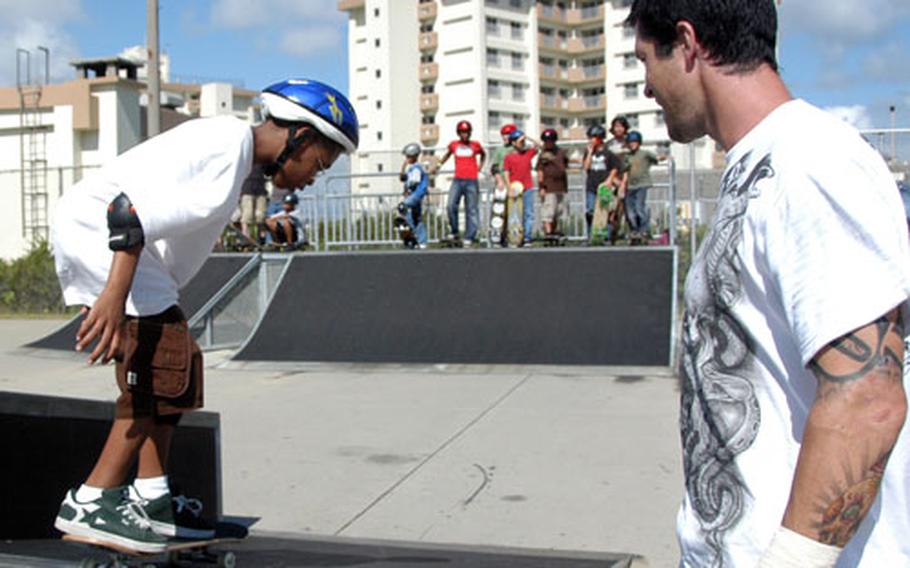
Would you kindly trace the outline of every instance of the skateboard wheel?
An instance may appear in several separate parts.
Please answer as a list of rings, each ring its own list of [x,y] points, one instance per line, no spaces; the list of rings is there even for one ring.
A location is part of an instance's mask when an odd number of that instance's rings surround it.
[[[218,563],[219,567],[224,568],[235,568],[236,564],[236,555],[232,552],[228,551],[220,555]]]
[[[495,229],[500,229],[503,225],[503,219],[498,217],[496,217],[492,219],[491,224]]]

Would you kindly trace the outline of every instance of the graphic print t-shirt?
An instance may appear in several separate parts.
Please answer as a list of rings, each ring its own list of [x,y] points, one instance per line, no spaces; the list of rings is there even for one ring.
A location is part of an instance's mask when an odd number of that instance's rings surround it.
[[[608,179],[610,171],[614,169],[618,171],[622,169],[622,163],[618,157],[604,146],[602,146],[592,153],[590,165],[586,178],[586,191],[589,193],[596,193],[599,185]]]
[[[455,158],[455,178],[460,179],[477,179],[478,175],[478,165],[477,156],[484,153],[482,146],[477,141],[471,140],[466,143],[456,140],[449,144],[448,149]]]
[[[677,520],[683,567],[754,567],[783,518],[809,409],[814,401],[816,380],[805,365],[829,342],[876,319],[907,300],[910,290],[910,249],[896,184],[881,158],[852,127],[798,99],[781,105],[729,151],[715,218],[687,278],[683,333],[684,368],[680,419],[686,492]],[[910,433],[905,425],[886,468],[879,499],[841,555],[838,567],[910,566],[910,500]],[[904,386],[910,387],[905,365]]]

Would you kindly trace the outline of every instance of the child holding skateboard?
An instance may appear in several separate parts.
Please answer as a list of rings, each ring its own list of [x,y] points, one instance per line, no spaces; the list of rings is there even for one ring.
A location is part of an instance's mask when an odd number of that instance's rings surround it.
[[[567,171],[569,160],[565,151],[557,146],[558,134],[554,129],[547,129],[541,135],[543,148],[536,166],[541,197],[543,205],[541,214],[545,237],[551,237],[558,236],[559,221],[565,209],[568,186]]]
[[[524,189],[522,195],[523,219],[523,244],[529,244],[532,238],[534,229],[534,202],[537,192],[535,185],[535,178],[533,174],[532,160],[538,155],[537,143],[529,138],[522,130],[516,129],[509,136],[513,152],[506,156],[503,163],[503,171],[506,175],[509,185],[516,181],[521,183]]]
[[[480,143],[471,139],[472,127],[470,121],[462,120],[456,126],[457,139],[449,144],[446,152],[433,169],[434,174],[451,156],[455,155],[455,175],[449,193],[447,210],[451,232],[449,238],[453,243],[459,239],[458,208],[463,197],[466,203],[466,228],[464,246],[471,246],[476,237],[479,221],[479,197],[478,174],[482,170],[486,154]]]
[[[262,164],[277,187],[306,187],[342,153],[357,149],[359,122],[347,98],[327,84],[300,79],[281,82],[266,88],[261,95],[267,118],[254,128],[231,116],[192,120],[150,139],[109,162],[96,175],[83,179],[62,197],[56,211],[53,237],[56,265],[66,305],[82,305],[84,317],[76,336],[76,351],[82,351],[98,340],[88,359],[89,363],[116,361],[116,376],[120,393],[111,430],[92,471],[82,485],[66,492],[54,526],[65,533],[152,554],[164,550],[169,537],[210,538],[213,528],[198,517],[199,507],[188,507],[186,499],[172,499],[166,470],[172,434],[182,414],[203,407],[202,357],[178,305],[178,291],[202,266],[238,201],[241,185],[255,164]],[[138,460],[137,478],[126,486],[128,472]]]
[[[641,149],[642,135],[636,131],[630,131],[627,137],[627,150],[625,158],[625,166],[622,181],[625,191],[625,210],[626,218],[629,224],[629,239],[631,245],[642,244],[647,237],[649,229],[649,212],[646,206],[646,202],[648,190],[653,185],[650,174],[650,168],[666,157],[659,158],[655,153]]]
[[[405,217],[415,235],[419,249],[427,248],[427,233],[425,224],[422,218],[422,202],[427,193],[429,178],[422,164],[418,161],[421,150],[420,145],[416,143],[410,143],[404,147],[403,152],[405,159],[402,165],[400,176],[404,186],[402,206],[406,209]]]
[[[604,140],[606,132],[602,125],[593,125],[587,129],[588,143],[583,159],[583,168],[586,174],[585,188],[586,192],[586,216],[587,233],[590,239],[595,206],[597,199],[598,187],[605,183],[612,188],[619,184],[622,164],[618,157],[606,147]]]
[[[505,157],[514,151],[511,145],[509,137],[517,129],[516,125],[510,123],[501,127],[500,131],[503,145],[495,150],[492,157],[490,172],[494,177],[496,188],[501,189],[506,188],[506,181],[503,175],[503,165]]]

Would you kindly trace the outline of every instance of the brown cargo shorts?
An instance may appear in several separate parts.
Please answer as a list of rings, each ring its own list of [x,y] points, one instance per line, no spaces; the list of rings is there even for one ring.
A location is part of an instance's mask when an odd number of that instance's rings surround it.
[[[179,307],[173,306],[158,315],[137,317],[128,316],[124,324],[123,346],[116,362],[116,377],[121,393],[116,402],[116,417],[121,418],[161,417],[181,414],[203,407],[203,370],[202,353],[189,331],[186,319]]]

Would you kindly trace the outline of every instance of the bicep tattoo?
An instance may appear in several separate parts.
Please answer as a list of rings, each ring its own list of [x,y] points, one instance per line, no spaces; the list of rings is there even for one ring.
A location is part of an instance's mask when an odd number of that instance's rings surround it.
[[[832,342],[815,356],[809,366],[823,387],[826,383],[833,387],[853,382],[862,378],[871,373],[879,374],[898,381],[902,380],[902,374],[904,343],[904,324],[900,309],[896,308],[868,325],[847,334]]]

